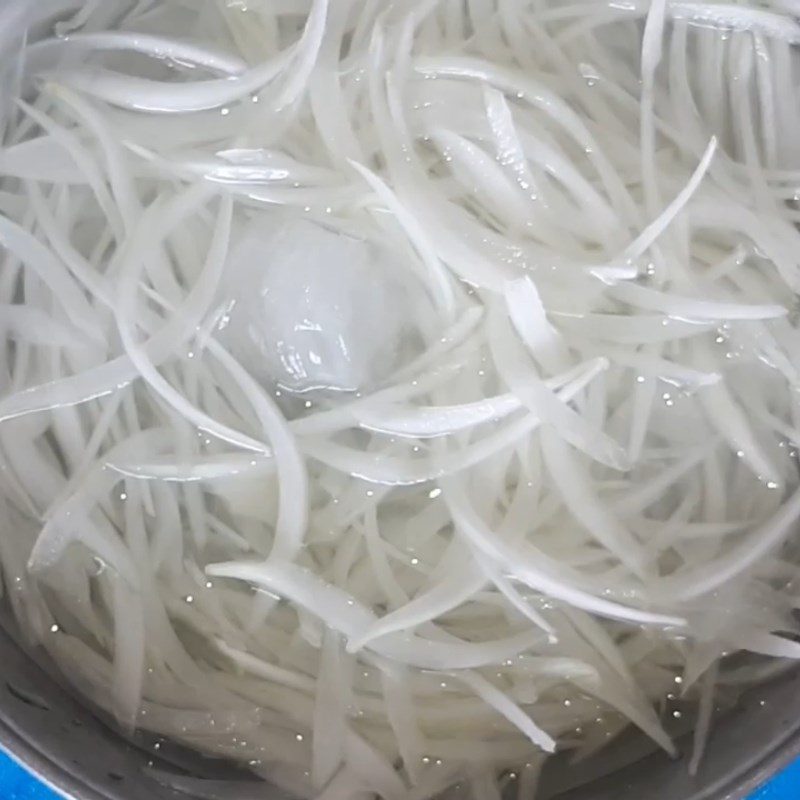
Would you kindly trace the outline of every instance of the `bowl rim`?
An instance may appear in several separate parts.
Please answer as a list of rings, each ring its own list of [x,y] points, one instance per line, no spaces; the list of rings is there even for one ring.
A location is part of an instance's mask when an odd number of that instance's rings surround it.
[[[113,797],[92,787],[66,766],[49,756],[17,730],[7,720],[0,717],[0,750],[40,782],[64,800],[122,800],[119,796]],[[778,742],[765,757],[755,764],[743,775],[738,775],[731,779],[736,785],[728,781],[723,785],[715,787],[713,795],[709,795],[709,800],[743,800],[760,788],[800,756],[800,733],[795,732],[787,738]]]
[[[0,718],[0,751],[56,795],[67,800],[110,800],[107,796],[99,793],[67,769],[64,765],[59,764],[17,731],[5,720]]]

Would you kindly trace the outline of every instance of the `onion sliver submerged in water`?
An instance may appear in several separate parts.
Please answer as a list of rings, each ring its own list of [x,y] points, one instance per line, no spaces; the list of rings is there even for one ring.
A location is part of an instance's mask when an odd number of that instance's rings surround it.
[[[29,641],[43,646],[78,692],[130,730],[138,727],[239,762],[294,797],[426,799],[456,786],[489,800],[511,781],[529,798],[545,755],[558,750],[586,758],[631,724],[671,754],[673,732],[697,722],[691,770],[700,769],[714,709],[797,659],[800,367],[796,292],[800,286],[798,27],[784,4],[485,2],[415,2],[385,6],[359,0],[258,3],[110,0],[7,13],[0,189],[0,586]],[[256,797],[268,791],[258,783],[203,781],[157,774],[156,779],[200,797]],[[56,23],[52,39],[27,41],[39,22]]]

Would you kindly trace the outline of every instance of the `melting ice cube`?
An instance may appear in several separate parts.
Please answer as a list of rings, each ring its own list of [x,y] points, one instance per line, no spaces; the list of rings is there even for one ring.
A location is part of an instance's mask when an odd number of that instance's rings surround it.
[[[413,306],[415,289],[403,264],[382,246],[333,231],[309,221],[272,222],[263,217],[248,224],[231,256],[226,282],[226,310],[220,325],[220,338],[236,358],[262,382],[273,383],[296,393],[316,390],[355,391],[376,383],[396,366],[402,348],[413,335]]]

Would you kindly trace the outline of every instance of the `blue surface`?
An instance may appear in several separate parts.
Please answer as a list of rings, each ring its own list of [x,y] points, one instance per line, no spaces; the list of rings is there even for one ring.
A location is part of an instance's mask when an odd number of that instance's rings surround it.
[[[798,800],[800,797],[800,760],[796,761],[777,776],[767,785],[753,794],[749,800]]]
[[[15,763],[0,753],[0,799],[5,800],[57,800],[56,796],[40,784]],[[800,800],[800,759],[777,776],[768,784],[753,794],[749,800]]]
[[[56,800],[56,795],[33,778],[27,772],[0,752],[0,799],[5,800]]]

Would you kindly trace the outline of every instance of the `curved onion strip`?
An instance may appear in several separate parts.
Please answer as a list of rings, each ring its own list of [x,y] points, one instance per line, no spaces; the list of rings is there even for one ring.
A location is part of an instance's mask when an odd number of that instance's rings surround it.
[[[150,34],[115,31],[104,31],[100,32],[78,32],[52,39],[41,40],[31,45],[28,50],[29,58],[37,58],[67,55],[74,51],[110,51],[121,50],[141,53],[159,60],[167,60],[199,66],[229,75],[238,75],[246,70],[246,62],[234,54],[210,47],[203,47],[191,42],[182,42],[172,38]]]
[[[172,83],[147,79],[126,75],[101,67],[68,68],[57,72],[43,72],[42,77],[56,84],[60,83],[95,98],[123,108],[154,113],[170,113],[174,114],[199,111],[223,106],[261,89],[275,79],[294,59],[294,51],[289,49],[264,63],[232,78],[207,80],[187,83]]]

